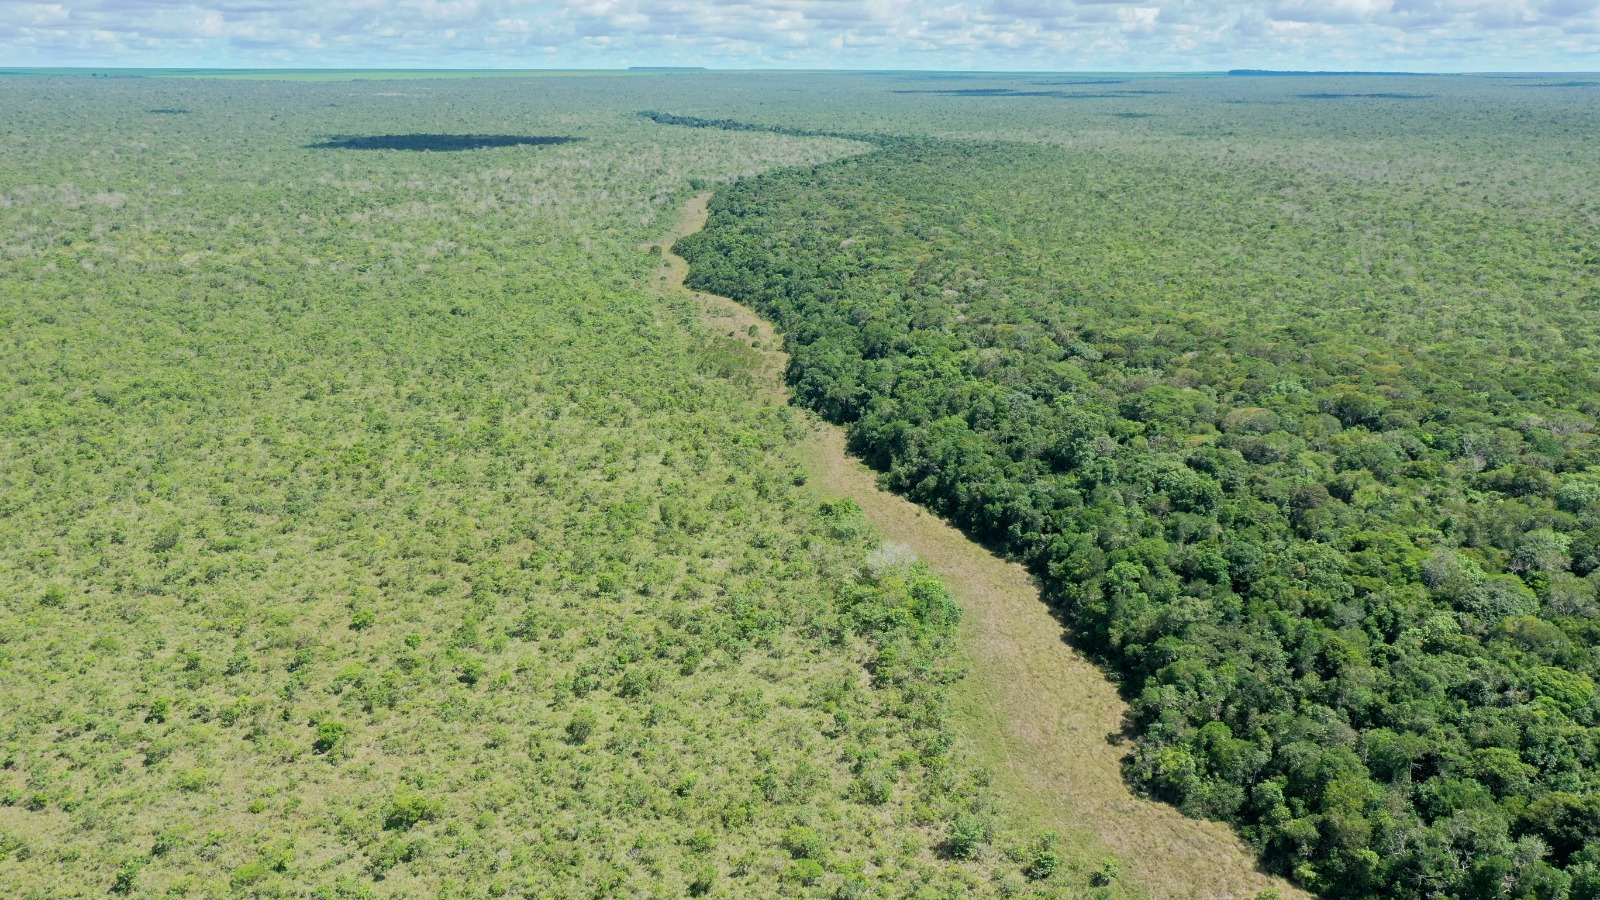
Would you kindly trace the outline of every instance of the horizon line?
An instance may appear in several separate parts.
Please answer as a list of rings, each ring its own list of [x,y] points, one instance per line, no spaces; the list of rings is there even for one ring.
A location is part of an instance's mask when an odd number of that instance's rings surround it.
[[[1600,69],[1461,70],[1360,70],[1231,68],[1223,69],[1026,69],[774,67],[726,67],[635,64],[601,68],[581,67],[545,67],[539,68],[424,66],[276,66],[130,65],[0,66],[0,77],[38,75],[91,75],[99,73],[128,73],[138,75],[237,74],[434,73],[463,75],[583,74],[688,75],[748,74],[981,75],[1006,76],[1029,75],[1099,75],[1177,77],[1255,77],[1294,76],[1356,77],[1519,77],[1590,75],[1600,77]]]
[[[981,69],[959,68],[733,67],[636,64],[610,67],[554,66],[550,67],[380,66],[303,66],[281,65],[242,66],[177,65],[104,65],[0,66],[0,75],[21,72],[68,71],[140,71],[241,72],[279,71],[288,72],[506,72],[589,72],[664,74],[738,73],[758,72],[805,73],[1012,74],[1131,74],[1196,75],[1326,75],[1330,76],[1395,75],[1499,75],[1600,74],[1600,69],[1453,70],[1271,69],[1238,66],[1220,69]]]

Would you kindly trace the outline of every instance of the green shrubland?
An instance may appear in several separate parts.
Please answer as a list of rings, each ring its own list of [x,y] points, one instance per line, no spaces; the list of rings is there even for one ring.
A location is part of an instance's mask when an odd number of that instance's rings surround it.
[[[0,81],[0,710],[0,892],[17,897],[130,895],[211,897],[978,896],[1013,890],[1026,844],[963,755],[943,713],[956,606],[914,560],[885,561],[859,509],[808,493],[789,449],[805,425],[770,400],[748,341],[708,334],[691,299],[649,290],[660,257],[639,248],[670,226],[690,190],[785,165],[813,165],[864,149],[842,140],[661,130],[632,113],[715,88],[661,77],[313,83],[57,78]],[[467,134],[577,138],[449,152],[329,147],[329,136]],[[1041,896],[1064,895],[1090,878],[1076,869],[1038,883]],[[986,822],[981,839],[946,850],[953,823]]]

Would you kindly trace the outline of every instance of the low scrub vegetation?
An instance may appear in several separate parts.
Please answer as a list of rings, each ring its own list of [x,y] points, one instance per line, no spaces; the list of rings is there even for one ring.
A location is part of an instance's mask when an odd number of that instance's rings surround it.
[[[16,897],[255,897],[946,896],[1008,892],[1023,878],[1016,835],[948,729],[943,700],[956,607],[913,558],[885,557],[859,510],[806,492],[789,448],[803,429],[794,411],[771,404],[748,341],[708,335],[690,298],[649,290],[660,257],[638,249],[673,222],[693,180],[716,183],[775,166],[818,163],[860,149],[844,141],[662,130],[616,106],[617,79],[505,80],[341,84],[69,79],[0,80],[0,345],[0,781],[0,893]],[[466,123],[481,135],[564,134],[581,142],[491,141],[455,154],[307,149],[323,134],[438,136]],[[996,823],[958,856],[942,850],[953,821]],[[1086,884],[1088,872],[1066,872],[1039,886],[1046,897]],[[651,91],[673,82],[634,78],[630,90]]]

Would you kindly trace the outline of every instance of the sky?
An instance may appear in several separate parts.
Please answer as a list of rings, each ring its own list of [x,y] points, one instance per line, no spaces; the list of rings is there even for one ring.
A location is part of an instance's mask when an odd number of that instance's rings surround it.
[[[1417,71],[1600,71],[1600,0],[950,0],[469,0],[64,0],[57,2],[0,1],[0,66],[72,66],[416,68],[613,68],[643,65],[695,65],[713,68],[873,69],[1033,71],[1210,71],[1233,68]]]

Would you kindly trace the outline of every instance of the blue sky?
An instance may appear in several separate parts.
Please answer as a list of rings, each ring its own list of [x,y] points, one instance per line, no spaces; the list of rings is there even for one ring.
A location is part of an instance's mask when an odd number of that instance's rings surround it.
[[[586,0],[120,0],[0,1],[0,66],[612,68],[630,65],[701,65],[718,68],[836,68],[1190,71],[1240,67],[1452,71],[1600,71],[1600,0],[966,0]]]

